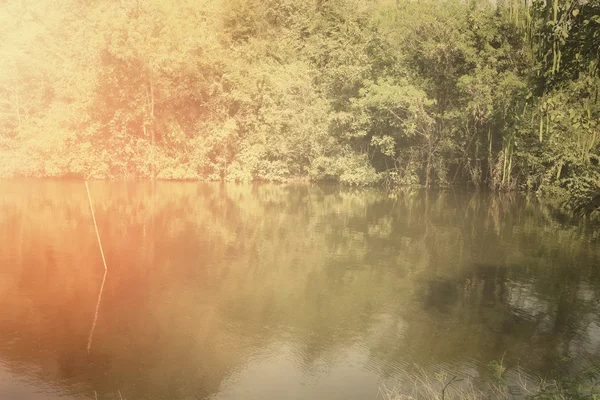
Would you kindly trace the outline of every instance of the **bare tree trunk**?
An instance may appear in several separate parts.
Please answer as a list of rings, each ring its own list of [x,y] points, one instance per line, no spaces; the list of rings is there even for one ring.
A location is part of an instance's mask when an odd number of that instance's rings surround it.
[[[19,79],[18,66],[17,68],[16,77],[15,96],[16,108],[18,123],[19,131],[21,131],[22,127],[22,121],[20,111],[19,87]]]
[[[154,90],[151,79],[150,81],[150,89],[151,105],[150,112],[152,123],[152,131],[151,133],[152,137],[151,141],[152,145],[151,151],[152,161],[152,168],[151,173],[153,181],[155,178],[155,134],[154,111]]]
[[[152,81],[150,81],[150,85],[151,103],[151,107],[150,111],[152,120],[154,123],[154,106],[155,102],[154,97],[154,87],[152,83]]]
[[[431,170],[431,156],[432,150],[431,141],[431,137],[429,137],[428,140],[428,147],[427,152],[428,152],[427,156],[426,173],[426,182],[425,184],[426,188],[429,188],[431,184],[431,178],[430,174]]]
[[[148,85],[145,86],[146,91],[147,105],[147,111],[150,116],[151,144],[150,162],[151,164],[151,178],[154,179],[155,173],[155,124],[154,107],[155,103],[154,94],[154,89],[151,78],[148,81]],[[147,121],[145,119],[143,122],[143,129],[145,138],[148,134],[146,125]]]
[[[426,169],[426,181],[425,185],[427,189],[428,188],[430,187],[430,156],[428,156],[427,164]]]

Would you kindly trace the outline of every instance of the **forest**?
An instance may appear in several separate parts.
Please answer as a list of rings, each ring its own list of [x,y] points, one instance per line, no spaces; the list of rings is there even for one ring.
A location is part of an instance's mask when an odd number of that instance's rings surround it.
[[[520,190],[563,199],[590,199],[600,188],[600,104],[599,100],[600,0],[303,0],[182,0],[175,2],[163,0],[11,0],[0,3],[0,178],[25,177],[103,179],[158,179],[286,182],[290,180],[331,181],[354,186],[380,185],[392,188],[403,186],[439,187],[464,185],[501,191]]]

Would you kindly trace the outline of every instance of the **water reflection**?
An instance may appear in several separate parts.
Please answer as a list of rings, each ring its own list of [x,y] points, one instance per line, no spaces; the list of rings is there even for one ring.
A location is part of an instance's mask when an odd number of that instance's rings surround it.
[[[15,387],[34,398],[48,398],[47,393],[78,398],[114,398],[120,390],[127,399],[196,398],[327,398],[361,399],[376,397],[379,384],[396,379],[415,362],[430,370],[446,369],[458,374],[482,375],[489,361],[503,358],[510,369],[520,367],[531,373],[543,373],[558,365],[566,370],[600,355],[600,287],[598,233],[589,226],[562,221],[530,198],[453,192],[441,193],[408,192],[392,198],[375,190],[357,191],[328,186],[233,185],[184,183],[90,183],[98,227],[109,269],[90,353],[86,352],[90,325],[104,273],[83,182],[0,182],[0,384],[11,375],[35,384],[0,386],[0,396]]]

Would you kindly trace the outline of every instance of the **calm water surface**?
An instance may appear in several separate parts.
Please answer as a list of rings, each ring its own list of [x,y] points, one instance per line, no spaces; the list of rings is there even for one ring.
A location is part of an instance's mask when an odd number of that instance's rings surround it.
[[[418,365],[429,372],[478,377],[487,374],[490,361],[503,359],[509,373],[532,376],[556,369],[566,372],[600,360],[600,249],[597,229],[563,221],[532,199],[460,192],[402,194],[392,198],[378,191],[355,191],[332,186],[233,185],[186,183],[89,183],[108,270],[105,275],[83,182],[0,182],[0,399],[116,399],[177,399],[376,399],[381,386],[394,384]]]

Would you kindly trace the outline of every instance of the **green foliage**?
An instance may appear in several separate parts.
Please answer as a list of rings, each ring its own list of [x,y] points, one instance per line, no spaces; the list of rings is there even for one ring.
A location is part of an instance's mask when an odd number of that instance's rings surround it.
[[[553,380],[534,395],[530,397],[533,400],[561,400],[565,399],[576,400],[596,400],[600,398],[600,394],[597,387],[600,385],[600,367],[592,367],[584,370],[572,378],[560,378]]]
[[[489,377],[494,384],[499,385],[505,384],[504,376],[506,368],[503,364],[502,359],[499,363],[497,360],[492,360],[488,365]]]
[[[531,94],[528,100],[529,112],[525,117],[530,120],[530,128],[536,136],[523,134],[523,145],[519,155],[519,162],[526,178],[525,187],[544,193],[557,195],[575,202],[589,201],[600,186],[600,172],[598,168],[600,151],[596,142],[599,131],[598,119],[600,115],[598,96],[600,81],[597,74],[600,57],[600,31],[595,21],[600,17],[600,5],[599,1],[579,2],[557,0],[550,2],[534,1],[528,11],[533,17],[525,32],[536,58],[535,71],[531,78]]]

